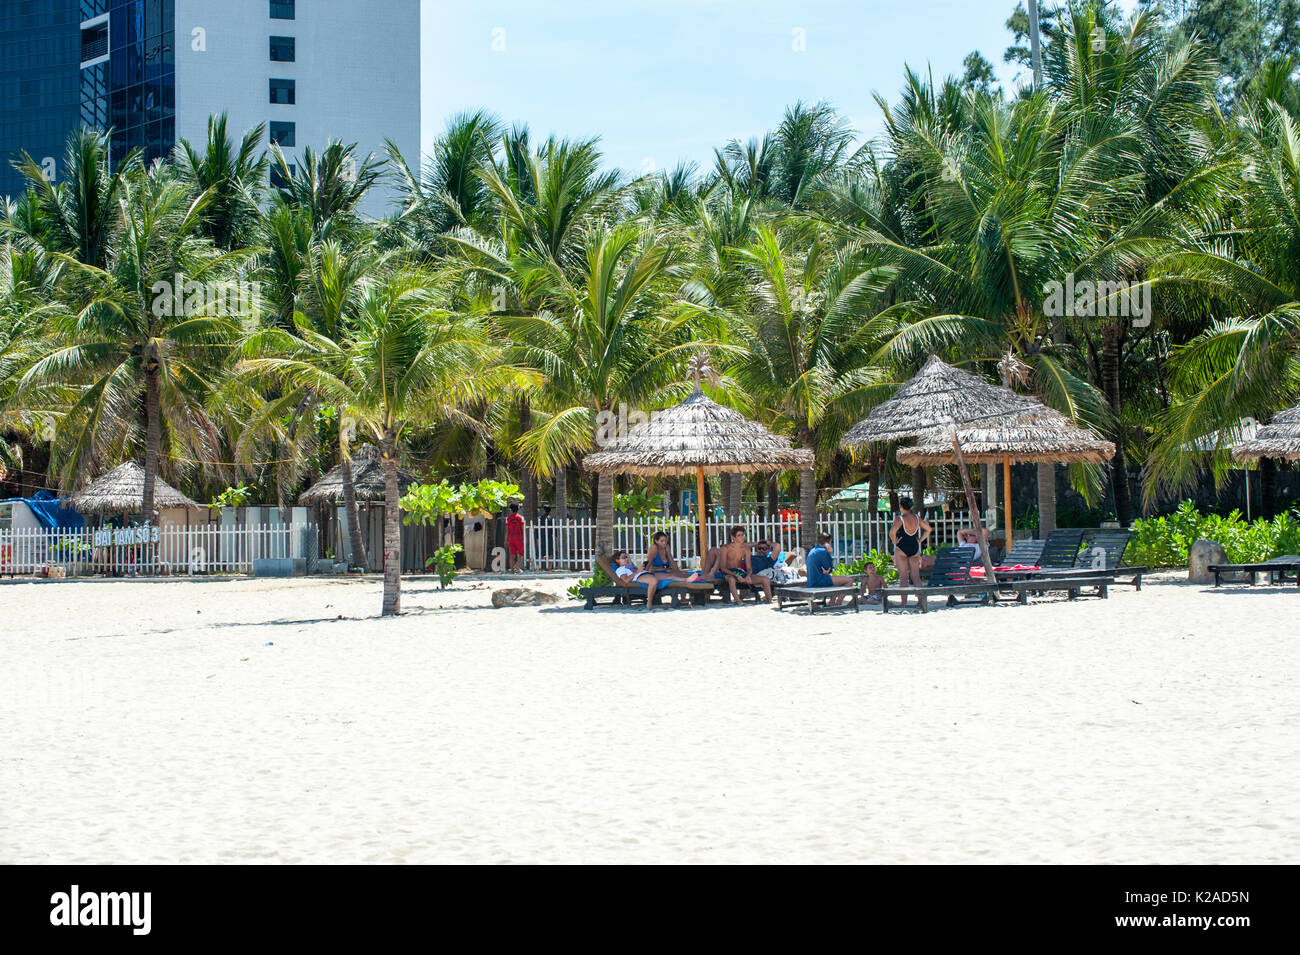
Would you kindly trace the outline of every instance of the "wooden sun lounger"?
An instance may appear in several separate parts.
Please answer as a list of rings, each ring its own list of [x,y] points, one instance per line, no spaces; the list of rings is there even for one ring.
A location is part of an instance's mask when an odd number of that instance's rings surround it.
[[[957,598],[978,597],[977,603],[988,603],[989,586],[969,576],[972,548],[966,547],[941,549],[935,556],[935,562],[930,571],[927,584],[923,586],[885,587],[879,592],[881,611],[887,614],[891,597],[916,597],[921,612],[928,612],[928,598],[933,597],[945,597],[949,607],[963,602]]]
[[[1109,588],[1116,583],[1115,579],[1102,572],[1073,575],[1049,575],[1004,582],[1000,580],[996,590],[1000,592],[993,595],[993,601],[997,603],[1002,593],[1015,592],[1017,601],[1022,604],[1027,604],[1030,595],[1054,592],[1065,592],[1070,601],[1085,595],[1085,588],[1093,590],[1091,595],[1104,599],[1108,598]]]
[[[630,606],[635,601],[646,602],[647,587],[643,584],[623,582],[614,572],[609,560],[603,556],[598,556],[595,563],[614,583],[610,585],[593,586],[580,589],[581,594],[585,599],[585,609],[595,609],[600,598],[610,598],[610,605]],[[713,583],[705,581],[694,583],[676,582],[662,584],[656,589],[656,606],[665,594],[669,596],[673,606],[677,607],[684,601],[689,601],[696,595],[707,595],[713,591]]]
[[[786,600],[799,603],[807,603],[810,615],[815,613],[817,604],[828,605],[829,600],[835,597],[847,597],[855,612],[860,612],[856,597],[859,587],[853,586],[812,587],[784,585],[774,589],[778,610],[783,609]]]
[[[1295,574],[1296,584],[1300,588],[1300,556],[1287,555],[1256,563],[1211,565],[1207,569],[1215,575],[1214,587],[1219,587],[1222,582],[1232,583],[1239,582],[1254,586],[1260,573],[1267,573],[1271,584],[1286,583],[1288,574]],[[1221,577],[1226,574],[1244,574],[1248,579],[1241,581],[1222,581]]]

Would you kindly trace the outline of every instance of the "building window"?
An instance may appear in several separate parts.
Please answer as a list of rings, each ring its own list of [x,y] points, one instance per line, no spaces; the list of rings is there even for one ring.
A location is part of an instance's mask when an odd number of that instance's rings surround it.
[[[270,60],[280,62],[295,62],[295,37],[270,36]]]
[[[283,189],[289,187],[289,180],[282,174],[278,165],[271,165],[269,173],[269,181],[272,188]],[[287,164],[288,176],[293,176],[296,172],[296,168],[294,164]]]
[[[275,19],[291,20],[295,19],[295,0],[270,0],[270,18]]]
[[[284,147],[294,147],[296,127],[294,122],[286,122],[272,121],[269,125],[269,142]]]
[[[81,62],[85,65],[109,55],[109,24],[106,18],[98,23],[83,27],[81,31]]]
[[[294,104],[296,100],[296,81],[292,79],[281,79],[271,78],[269,82],[269,101],[273,104]]]

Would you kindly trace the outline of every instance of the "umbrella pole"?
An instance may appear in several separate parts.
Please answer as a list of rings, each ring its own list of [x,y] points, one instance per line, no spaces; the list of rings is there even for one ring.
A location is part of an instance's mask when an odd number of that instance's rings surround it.
[[[952,435],[952,443],[975,528],[981,547],[981,554],[986,572],[986,580],[991,584],[997,584],[996,575],[991,560],[986,530],[976,504],[975,496],[967,465],[955,429]]]
[[[703,467],[697,467],[697,498],[698,504],[697,509],[699,517],[700,563],[699,569],[702,573],[705,568],[705,562],[708,550],[705,505],[705,480]]]
[[[1010,456],[1004,456],[1003,461],[1005,540],[1008,551],[1012,543],[1012,509]]]

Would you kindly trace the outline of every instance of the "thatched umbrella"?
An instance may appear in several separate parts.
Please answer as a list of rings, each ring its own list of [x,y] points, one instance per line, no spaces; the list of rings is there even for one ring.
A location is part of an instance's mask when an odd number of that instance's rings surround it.
[[[80,513],[96,515],[113,514],[128,514],[141,511],[144,505],[145,469],[131,460],[106,473],[69,499],[71,506]],[[202,506],[156,476],[155,481],[154,502],[156,507],[183,507],[198,508]],[[147,523],[153,515],[141,515]]]
[[[1114,445],[1077,426],[1066,416],[1044,406],[1032,415],[974,423],[957,429],[961,452],[967,463],[994,464],[1001,462],[1007,475],[1012,463],[1104,463],[1114,457]],[[896,458],[901,464],[911,466],[930,466],[956,463],[957,459],[949,439],[932,437],[913,446],[897,449]],[[1011,496],[1009,492],[1004,495],[1005,519],[1009,543],[1012,524]]]
[[[710,371],[702,363],[692,362],[697,384],[692,394],[679,404],[653,414],[649,421],[632,426],[627,433],[583,458],[583,467],[596,473],[677,476],[695,474],[698,483],[701,560],[707,552],[706,518],[704,506],[704,483],[706,474],[767,472],[808,468],[814,466],[814,452],[792,448],[789,441],[702,394],[699,379]]]
[[[376,501],[385,499],[385,479],[380,449],[372,444],[365,444],[357,448],[351,455],[353,467],[353,481],[357,500]],[[344,497],[344,481],[342,465],[338,465],[325,474],[309,488],[299,495],[298,504],[305,506],[339,502]],[[398,469],[399,490],[403,495],[413,483],[418,483],[419,478],[410,472]]]
[[[1232,449],[1233,456],[1239,460],[1251,461],[1266,457],[1296,461],[1300,459],[1300,405],[1275,414],[1270,423],[1259,428],[1255,435],[1234,445]]]
[[[949,443],[960,472],[972,517],[979,538],[988,581],[995,583],[996,579],[988,549],[987,536],[977,505],[959,434],[961,427],[1004,419],[1030,419],[1048,410],[1041,403],[955,368],[932,356],[917,375],[900,387],[893,397],[877,406],[868,417],[850,429],[841,443],[842,447],[854,449],[875,443],[919,438],[932,439],[940,434]]]

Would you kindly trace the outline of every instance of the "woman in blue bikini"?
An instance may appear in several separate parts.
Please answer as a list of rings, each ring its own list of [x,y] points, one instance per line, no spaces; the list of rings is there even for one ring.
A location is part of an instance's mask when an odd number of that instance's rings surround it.
[[[662,531],[654,533],[642,570],[652,571],[662,579],[684,579],[694,581],[701,579],[700,574],[687,572],[677,564],[671,552],[668,535]]]

